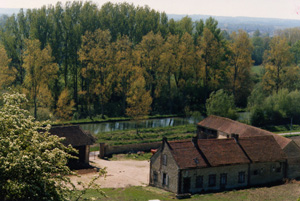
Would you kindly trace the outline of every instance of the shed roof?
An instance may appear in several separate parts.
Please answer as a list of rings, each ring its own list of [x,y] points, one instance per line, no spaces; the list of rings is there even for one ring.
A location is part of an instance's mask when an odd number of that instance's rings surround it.
[[[58,137],[63,137],[67,138],[62,142],[64,145],[71,145],[74,147],[79,146],[90,145],[94,144],[96,140],[95,139],[92,135],[84,131],[79,127],[81,126],[56,126],[58,127],[53,127],[49,130],[50,134],[60,136]]]
[[[212,115],[199,122],[198,125],[199,126],[223,132],[227,134],[239,134],[240,137],[262,136],[268,135],[272,135],[282,149],[288,144],[292,141],[282,136],[277,135],[273,133],[256,127],[238,122],[227,118]]]

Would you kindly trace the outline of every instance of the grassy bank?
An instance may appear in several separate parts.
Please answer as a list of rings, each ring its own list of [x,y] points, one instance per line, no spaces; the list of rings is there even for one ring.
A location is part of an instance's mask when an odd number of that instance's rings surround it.
[[[191,198],[183,200],[190,201],[202,200],[206,201],[225,200],[225,201],[238,200],[257,200],[255,201],[264,200],[280,201],[284,200],[286,201],[293,200],[293,201],[298,199],[300,195],[300,183],[290,183],[277,186],[270,187],[254,188],[242,190],[235,190],[226,192],[206,194],[198,195],[193,195]],[[85,198],[97,200],[103,200],[118,201],[120,200],[125,201],[129,201],[133,200],[138,201],[142,201],[154,199],[162,200],[167,201],[176,199],[174,194],[157,188],[151,187],[127,187],[129,188],[107,189],[102,189],[108,197],[103,197],[99,196],[95,190],[88,190]]]
[[[104,142],[109,145],[121,145],[141,143],[145,143],[161,141],[163,137],[167,137],[169,141],[170,140],[190,139],[196,135],[196,126],[192,124],[187,125],[177,126],[171,127],[149,128],[139,129],[138,134],[135,129],[129,130],[106,132],[96,135],[97,139],[97,143]],[[283,125],[279,126],[275,126],[263,128],[275,133],[287,133],[291,131],[289,125]],[[293,132],[300,131],[300,125],[293,125]],[[98,151],[100,146],[94,146],[96,147],[91,147],[91,151]]]
[[[97,139],[98,139],[97,142],[105,142],[106,144],[113,145],[120,145],[140,143],[145,143],[161,141],[163,137],[167,137],[169,139],[167,140],[172,140],[187,139],[195,136],[196,134],[196,126],[192,124],[188,125],[177,126],[171,127],[151,128],[139,129],[138,133],[138,135],[136,130],[129,130],[119,131],[107,132],[96,135]]]

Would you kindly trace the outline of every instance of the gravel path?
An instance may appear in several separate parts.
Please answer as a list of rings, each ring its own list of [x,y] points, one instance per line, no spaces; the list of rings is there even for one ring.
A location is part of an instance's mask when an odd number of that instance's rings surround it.
[[[105,179],[102,177],[96,182],[101,185],[102,188],[121,188],[129,186],[145,186],[149,184],[149,161],[137,161],[133,160],[121,161],[112,161],[104,160],[90,156],[90,164],[97,167],[102,168],[107,167],[107,175]],[[70,177],[72,182],[76,184],[78,180],[82,182],[87,183],[92,180],[91,179],[97,175],[97,172],[89,172],[91,173],[80,174],[80,178],[73,176]]]

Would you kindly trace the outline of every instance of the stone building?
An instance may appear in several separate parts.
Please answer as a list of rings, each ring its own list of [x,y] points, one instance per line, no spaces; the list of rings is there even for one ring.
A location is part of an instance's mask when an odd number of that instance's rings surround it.
[[[300,148],[295,141],[262,129],[249,125],[238,122],[227,118],[211,115],[203,120],[197,124],[197,135],[198,139],[224,138],[231,137],[232,134],[238,134],[241,138],[245,137],[262,136],[273,136],[280,147],[285,153],[287,157],[287,173],[286,178],[296,178],[300,177]]]
[[[201,139],[193,138],[192,140],[168,141],[165,137],[160,148],[150,159],[150,185],[158,187],[178,194],[193,193],[197,193],[211,191],[220,191],[228,189],[235,189],[267,184],[282,181],[286,173],[286,156],[276,141],[273,136],[262,136],[239,138],[238,135],[234,135],[234,138],[222,139]]]
[[[79,158],[77,159],[71,159],[68,164],[71,168],[83,168],[89,166],[89,159],[90,145],[93,145],[96,141],[94,137],[90,134],[85,131],[84,131],[78,126],[55,126],[57,127],[53,127],[49,130],[50,134],[59,136],[60,137],[64,137],[65,139],[62,143],[66,146],[70,145],[74,148],[78,150],[78,154],[74,154]]]

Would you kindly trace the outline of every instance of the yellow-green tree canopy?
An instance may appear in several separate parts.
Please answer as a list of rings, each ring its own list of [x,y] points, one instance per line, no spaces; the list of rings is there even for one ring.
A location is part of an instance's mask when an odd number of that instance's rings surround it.
[[[26,72],[24,83],[25,87],[34,106],[34,117],[37,118],[37,109],[39,101],[45,101],[42,95],[46,95],[48,97],[48,101],[51,95],[49,92],[48,86],[51,80],[53,80],[57,75],[58,68],[56,63],[54,63],[51,54],[51,50],[50,46],[45,47],[42,51],[40,47],[41,45],[40,41],[35,39],[36,40],[26,40],[26,50],[24,54],[24,62],[23,66]]]

